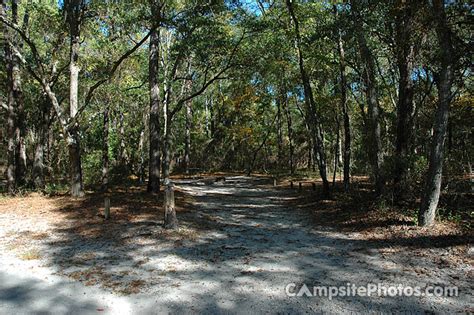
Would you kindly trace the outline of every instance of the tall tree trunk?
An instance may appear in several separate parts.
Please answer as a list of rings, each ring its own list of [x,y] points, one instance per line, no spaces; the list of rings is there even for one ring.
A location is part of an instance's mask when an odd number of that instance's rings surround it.
[[[69,94],[70,117],[71,121],[75,121],[78,110],[78,99],[79,77],[80,68],[78,63],[80,44],[80,27],[82,11],[82,0],[70,0],[68,7],[67,5],[68,12],[70,44],[70,62],[69,66],[70,76],[70,96]],[[82,173],[79,127],[76,121],[74,125],[69,127],[69,134],[68,138],[71,186],[71,195],[74,197],[80,197],[84,196]]]
[[[84,197],[84,192],[82,182],[81,152],[79,137],[79,134],[76,130],[75,132],[71,132],[67,139],[68,144],[70,168],[71,188],[71,195],[74,197]]]
[[[26,123],[25,125],[26,118],[25,113],[21,78],[20,63],[19,57],[15,55],[12,59],[13,92],[15,101],[16,120],[15,129],[16,146],[15,155],[15,163],[16,181],[17,185],[24,185],[26,182],[27,158],[26,153],[26,145],[25,141],[26,133]],[[19,0],[12,0],[12,19],[14,23],[18,23],[18,10]],[[13,36],[14,41],[12,43],[17,43],[17,49],[22,52],[23,42],[16,32]],[[29,15],[28,14],[28,10],[26,10],[23,21],[23,30],[27,27]]]
[[[161,156],[160,122],[160,101],[159,80],[158,76],[160,60],[159,53],[160,35],[158,27],[150,34],[149,51],[149,85],[150,105],[149,128],[149,167],[148,192],[158,193],[160,189],[160,178]],[[154,9],[154,15],[156,19],[160,19],[160,11],[156,12],[156,6],[152,5]]]
[[[277,143],[278,147],[277,158],[277,165],[278,169],[280,169],[282,165],[283,155],[283,138],[282,119],[282,115],[281,110],[284,97],[285,91],[283,91],[283,87],[280,86],[279,90],[279,94],[276,101],[277,109],[277,123],[276,121],[277,127]]]
[[[364,32],[359,3],[360,0],[351,0],[352,12],[353,13],[360,53],[363,65],[362,80],[364,82],[368,108],[368,124],[369,134],[368,153],[375,182],[376,192],[379,195],[383,193],[385,183],[385,179],[382,173],[383,155],[383,151],[381,135],[380,112],[377,89],[376,87],[375,64],[374,56],[368,46]]]
[[[102,159],[102,191],[108,191],[109,183],[109,105],[108,99],[104,105],[103,118],[103,138]]]
[[[287,125],[287,129],[289,145],[289,161],[290,175],[294,175],[294,155],[293,136],[292,119],[288,99],[285,94],[284,103],[283,103],[285,108],[284,108],[286,116]]]
[[[146,131],[146,127],[148,123],[148,115],[146,111],[143,115],[143,127],[140,133],[139,144],[139,148],[138,146],[140,156],[139,169],[139,181],[142,185],[145,181],[145,146],[146,148],[145,141],[146,141],[145,137]]]
[[[36,134],[36,138],[35,151],[33,165],[33,181],[35,188],[39,189],[43,189],[45,185],[45,153],[47,146],[47,134],[49,122],[50,107],[49,104],[50,104],[49,99],[45,99],[41,105],[40,118]]]
[[[164,181],[167,187],[167,191],[171,187],[172,192],[172,183],[170,187],[169,183],[171,183],[170,176],[171,150],[172,143],[171,126],[171,119],[169,110],[167,102],[165,102],[165,108],[167,113],[165,119],[165,124],[163,154],[163,173]],[[178,223],[174,206],[172,207],[166,207],[164,217],[164,227],[167,229],[175,229],[178,227]],[[168,191],[166,196],[168,198]]]
[[[7,143],[7,189],[10,194],[14,194],[16,191],[17,182],[16,181],[15,160],[16,144],[15,137],[16,123],[17,119],[16,118],[15,103],[13,83],[13,71],[14,57],[12,49],[13,37],[12,31],[5,27],[3,29],[5,41],[4,50],[6,67],[7,87]],[[6,15],[6,2],[2,0],[0,9],[0,13],[4,18]]]
[[[13,84],[13,92],[14,96],[16,117],[15,130],[15,142],[16,146],[15,155],[15,161],[16,183],[19,187],[26,183],[26,170],[27,166],[25,137],[26,131],[24,105],[21,81],[20,62],[17,56],[15,55],[12,60],[13,62],[12,66]],[[12,0],[12,11],[13,19],[17,24],[18,16],[18,0]],[[22,47],[22,41],[18,36],[14,36],[14,42],[18,42],[17,49],[21,51]]]
[[[349,191],[350,185],[350,176],[351,154],[351,136],[350,119],[348,110],[347,95],[346,63],[345,62],[345,52],[341,32],[338,28],[338,52],[339,56],[340,94],[340,99],[343,119],[344,137],[344,148],[342,152],[343,160],[343,177],[344,189],[346,192]],[[337,9],[334,5],[334,10],[337,17]]]
[[[128,161],[129,163],[129,156],[127,151],[127,147],[125,141],[125,129],[124,112],[120,111],[118,116],[119,116],[119,148],[119,154],[118,161],[119,159],[119,164],[122,170],[123,171],[128,174],[129,168]]]
[[[403,195],[403,191],[405,186],[405,181],[409,166],[409,151],[413,133],[415,109],[413,101],[414,91],[414,82],[412,76],[415,54],[415,45],[412,37],[413,29],[412,25],[413,13],[413,3],[398,3],[398,10],[396,18],[396,36],[397,64],[399,72],[399,79],[397,113],[397,122],[396,135],[394,181],[395,195],[399,198]]]
[[[438,97],[438,106],[433,127],[434,131],[431,146],[428,172],[426,178],[425,186],[418,218],[420,226],[428,226],[433,224],[435,217],[441,189],[444,149],[451,97],[451,89],[454,77],[454,70],[455,52],[452,43],[451,32],[448,25],[443,0],[433,0],[433,12],[436,32],[439,45],[440,67],[440,71],[437,77]]]
[[[336,140],[334,146],[334,150],[335,152],[334,157],[334,161],[333,176],[332,183],[333,187],[335,186],[336,178],[337,171],[340,157],[340,153],[339,149],[340,145],[340,121],[338,117],[336,115],[336,123],[337,127],[336,134]]]
[[[163,176],[165,181],[170,178],[171,162],[172,139],[171,128],[171,119],[167,104],[165,103],[165,108],[167,113],[165,116],[164,137],[163,150],[163,167],[162,165],[163,171]]]
[[[329,183],[327,177],[326,155],[324,148],[324,139],[321,124],[316,109],[313,93],[308,75],[304,66],[304,60],[301,48],[301,39],[298,21],[294,12],[292,0],[286,0],[286,5],[292,20],[294,26],[295,38],[296,36],[295,44],[297,52],[300,72],[305,96],[305,103],[307,114],[309,117],[309,123],[313,140],[314,152],[317,156],[318,166],[321,178],[323,182],[323,190],[325,195],[329,195]]]
[[[184,164],[185,174],[189,174],[190,159],[191,139],[191,133],[192,115],[191,102],[188,101],[185,106],[186,106],[186,119],[185,126],[186,124],[185,137],[185,147]]]

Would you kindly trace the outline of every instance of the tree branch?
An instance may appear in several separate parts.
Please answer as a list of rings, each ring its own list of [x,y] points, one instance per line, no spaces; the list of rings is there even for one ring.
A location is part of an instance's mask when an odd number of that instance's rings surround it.
[[[171,118],[182,108],[183,104],[192,99],[198,96],[204,92],[212,83],[219,79],[222,74],[232,67],[232,61],[239,47],[245,36],[245,31],[235,45],[224,67],[208,80],[207,79],[207,72],[208,68],[206,68],[206,72],[204,82],[200,89],[189,95],[183,98],[178,101],[176,106],[171,113]]]
[[[98,81],[90,87],[86,96],[84,105],[79,109],[78,114],[89,104],[96,89],[111,79],[116,71],[123,61],[135,52],[149,37],[154,29],[153,27],[146,35],[129,50],[122,55],[119,59],[115,61],[111,70],[106,76],[105,78]]]

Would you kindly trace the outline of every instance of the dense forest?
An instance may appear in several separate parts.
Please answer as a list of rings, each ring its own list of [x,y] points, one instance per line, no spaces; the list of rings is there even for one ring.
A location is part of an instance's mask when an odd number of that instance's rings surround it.
[[[474,154],[472,56],[472,2],[460,0],[349,0],[343,1],[245,0],[0,0],[0,257],[0,313],[16,310],[21,313],[80,313],[84,312],[137,313],[136,305],[148,305],[148,312],[234,313],[367,312],[392,310],[398,312],[472,312],[472,284],[467,283],[472,276],[472,232],[474,181],[471,159]],[[337,300],[287,300],[304,283],[341,283],[345,284],[385,280],[412,286],[420,282],[459,286],[461,297],[416,298]],[[65,276],[84,284],[127,295],[154,291],[149,297],[139,296],[126,308],[84,288],[84,296],[71,298],[68,284],[58,280],[59,291],[42,280],[41,286],[14,281],[53,266],[60,268],[46,274]],[[28,261],[47,261],[34,272]],[[43,306],[33,303],[35,286]],[[18,295],[23,285],[30,295],[24,298]]]
[[[67,182],[72,196],[84,196],[84,185],[107,189],[109,183],[134,178],[147,183],[149,192],[159,193],[161,180],[167,180],[172,172],[189,172],[193,170],[263,172],[292,175],[304,169],[318,172],[326,195],[341,176],[346,191],[350,191],[352,175],[370,175],[377,195],[394,200],[422,197],[419,224],[432,224],[441,189],[465,174],[472,174],[470,159],[473,153],[470,15],[472,7],[462,1],[445,4],[441,1],[352,1],[348,2],[246,1],[132,1],[4,1],[1,8],[2,34],[1,94],[2,110],[2,155],[9,194],[26,189],[51,189]]]

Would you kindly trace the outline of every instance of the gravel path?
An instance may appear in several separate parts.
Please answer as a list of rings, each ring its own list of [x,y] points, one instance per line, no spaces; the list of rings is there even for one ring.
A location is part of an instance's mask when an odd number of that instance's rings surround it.
[[[179,218],[183,230],[173,238],[163,239],[157,236],[166,233],[159,226],[150,224],[131,226],[119,236],[124,241],[119,244],[104,240],[95,242],[75,236],[66,241],[61,233],[53,233],[59,228],[40,221],[35,223],[40,230],[50,234],[35,245],[42,258],[34,260],[19,259],[8,247],[8,240],[13,234],[32,229],[28,222],[0,216],[0,314],[47,313],[59,314],[82,313],[139,314],[156,313],[339,313],[397,312],[412,313],[449,313],[470,310],[472,298],[472,267],[466,263],[440,269],[421,257],[414,259],[408,251],[388,260],[377,248],[358,237],[357,233],[344,233],[316,226],[308,213],[293,209],[287,205],[296,197],[291,191],[270,187],[269,179],[234,176],[222,182],[178,181],[177,188],[193,197],[194,211],[182,214]],[[326,297],[290,297],[285,292],[285,287],[292,282],[297,289],[305,283],[310,289],[314,286],[345,286],[349,283],[358,286],[381,283],[386,286],[458,286],[459,297],[378,297],[374,296]],[[82,263],[69,263],[72,258],[81,259]]]

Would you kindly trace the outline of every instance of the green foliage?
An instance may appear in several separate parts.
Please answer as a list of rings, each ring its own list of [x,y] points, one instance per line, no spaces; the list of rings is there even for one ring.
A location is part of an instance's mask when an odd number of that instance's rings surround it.
[[[146,177],[149,155],[149,50],[148,41],[125,58],[111,77],[111,71],[123,55],[148,34],[152,26],[159,21],[159,86],[161,137],[164,138],[164,105],[169,105],[172,141],[171,148],[174,170],[183,170],[186,133],[186,105],[191,105],[191,167],[206,170],[246,170],[252,167],[259,172],[289,173],[290,151],[296,171],[295,178],[318,175],[313,166],[317,163],[311,142],[308,107],[306,108],[294,29],[284,1],[276,1],[260,10],[239,2],[167,1],[160,17],[153,15],[150,1],[88,1],[81,27],[79,63],[79,101],[81,109],[78,125],[81,143],[83,171],[86,185],[98,186],[102,181],[103,150],[108,150],[110,181],[121,182],[129,178]],[[294,5],[301,35],[301,52],[315,100],[315,111],[321,123],[329,173],[333,173],[335,156],[343,147],[342,92],[338,42],[340,37],[345,50],[346,91],[352,141],[351,175],[371,175],[369,128],[366,90],[362,78],[365,71],[358,47],[358,33],[350,5],[342,1],[303,2]],[[374,58],[376,72],[375,85],[380,108],[384,162],[382,171],[390,185],[397,162],[409,169],[406,185],[418,195],[427,169],[433,120],[438,101],[435,80],[439,65],[438,47],[429,6],[418,2],[410,41],[418,51],[412,75],[415,110],[413,138],[409,139],[410,153],[402,162],[395,153],[397,129],[399,86],[397,19],[404,6],[378,1],[364,4],[361,10],[364,17],[362,29]],[[462,25],[467,25],[469,13],[465,6],[450,2],[447,7],[458,53],[463,55],[456,67],[456,95],[452,102],[444,174],[449,176],[446,191],[467,191],[471,185],[460,179],[472,162],[474,140],[472,130],[473,113],[472,82],[466,49],[470,34]],[[28,9],[30,16],[27,32],[39,55],[25,44],[21,48],[26,64],[49,81],[66,117],[69,110],[69,32],[63,11],[55,3],[46,1],[21,1],[20,16]],[[45,156],[47,191],[62,189],[57,183],[67,182],[69,161],[65,131],[38,81],[23,65],[21,73],[27,135],[26,140],[28,165],[31,170],[45,110],[48,114]],[[7,98],[6,65],[2,60],[0,70],[0,98]],[[108,148],[104,148],[104,111],[109,108]],[[104,83],[93,93],[90,103],[86,105],[86,95],[97,82]],[[7,135],[2,132],[2,161],[6,160]],[[0,123],[6,125],[7,115],[2,115]],[[337,161],[338,173],[343,167]]]

